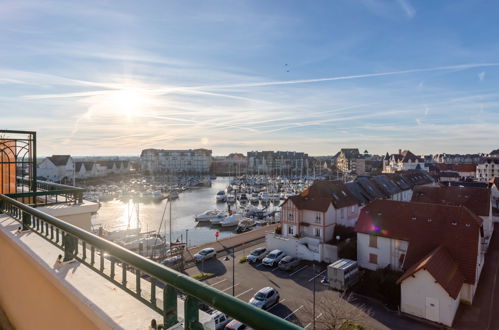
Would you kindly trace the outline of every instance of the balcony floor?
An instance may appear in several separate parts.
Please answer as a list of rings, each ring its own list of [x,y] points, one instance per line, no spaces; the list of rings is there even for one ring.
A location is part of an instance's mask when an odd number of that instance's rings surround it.
[[[143,329],[148,327],[152,318],[162,323],[162,316],[145,305],[88,267],[76,261],[68,264],[56,265],[56,258],[64,252],[34,232],[16,233],[20,223],[4,214],[0,214],[0,235],[5,235],[15,244],[29,254],[58,288],[72,296],[71,298],[82,310],[89,309],[91,313],[100,317],[105,328]],[[147,297],[150,293],[150,283],[142,278],[141,282],[142,296]],[[130,285],[135,284],[135,275],[128,271],[127,276]],[[183,301],[178,298],[178,306],[179,320],[183,312]],[[207,321],[210,316],[200,311],[200,322]],[[122,269],[116,264],[116,280],[120,280]],[[157,288],[157,297],[162,297],[162,290]],[[100,257],[96,256],[96,262]]]

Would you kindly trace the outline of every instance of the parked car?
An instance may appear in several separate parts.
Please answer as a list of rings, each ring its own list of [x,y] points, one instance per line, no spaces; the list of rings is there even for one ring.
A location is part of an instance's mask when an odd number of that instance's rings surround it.
[[[254,249],[254,250],[250,252],[250,253],[247,257],[247,261],[251,263],[258,262],[262,261],[266,256],[268,253],[267,249],[262,247],[260,248]]]
[[[301,261],[299,258],[291,256],[286,256],[280,260],[278,266],[279,269],[287,271],[293,270],[295,267],[299,265]]]
[[[250,330],[252,328],[250,328],[241,322],[234,319],[229,323],[226,325],[225,330],[242,330],[242,329],[246,330]]]
[[[278,263],[285,255],[283,251],[276,249],[272,251],[262,260],[262,264],[263,264],[267,266],[271,266],[272,267],[277,265]]]
[[[212,258],[216,258],[216,252],[214,248],[206,248],[201,250],[193,256],[196,263],[197,262],[205,261]]]
[[[274,288],[270,287],[265,287],[260,290],[250,299],[249,303],[258,308],[260,308],[266,310],[279,302],[280,296],[278,292]]]
[[[161,264],[167,267],[174,268],[179,265],[182,261],[182,256],[178,255],[176,256],[170,257],[165,259],[161,261]]]
[[[220,330],[224,329],[227,324],[232,320],[232,318],[221,312],[217,311],[213,314],[213,317],[212,317],[215,323],[215,330]]]

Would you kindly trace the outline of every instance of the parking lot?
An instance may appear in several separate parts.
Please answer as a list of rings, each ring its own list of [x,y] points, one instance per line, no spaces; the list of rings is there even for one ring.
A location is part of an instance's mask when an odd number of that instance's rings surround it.
[[[252,264],[246,263],[239,263],[239,259],[258,246],[254,246],[250,249],[243,250],[236,252],[234,261],[231,256],[228,261],[223,257],[206,261],[186,270],[188,275],[193,276],[202,272],[217,274],[204,282],[210,285],[233,296],[247,302],[260,289],[269,285],[274,288],[280,293],[280,302],[270,308],[269,312],[295,323],[305,328],[312,328],[312,320],[313,290],[315,281],[316,302],[330,295],[339,295],[339,293],[330,289],[321,282],[326,274],[326,264],[314,264],[304,261],[292,271],[288,272],[265,266],[260,263]],[[383,306],[369,306],[374,313],[373,317],[367,317],[364,324],[374,329],[430,329],[415,321],[401,317],[392,312],[386,311]],[[322,316],[319,311],[315,315],[318,322]],[[235,267],[233,276],[233,262]],[[341,303],[349,304],[345,300]]]

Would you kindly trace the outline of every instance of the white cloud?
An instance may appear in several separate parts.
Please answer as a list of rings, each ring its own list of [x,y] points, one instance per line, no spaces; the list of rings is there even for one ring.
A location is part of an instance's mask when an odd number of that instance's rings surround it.
[[[398,3],[402,8],[406,14],[409,18],[413,18],[415,16],[416,12],[416,11],[412,5],[410,4],[408,0],[397,0]]]
[[[485,71],[483,71],[479,73],[478,76],[480,81],[483,81],[485,79],[485,75],[486,75]]]

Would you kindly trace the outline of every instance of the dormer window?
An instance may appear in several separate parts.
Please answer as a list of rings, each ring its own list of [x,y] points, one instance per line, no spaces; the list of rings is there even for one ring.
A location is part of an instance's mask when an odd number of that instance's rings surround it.
[[[412,220],[416,220],[416,216],[412,216],[411,219]]]
[[[429,224],[430,222],[431,224],[432,220],[431,218],[427,218],[427,220],[426,220]]]
[[[457,221],[453,221],[452,220],[451,225],[456,226],[458,225],[458,222]]]

